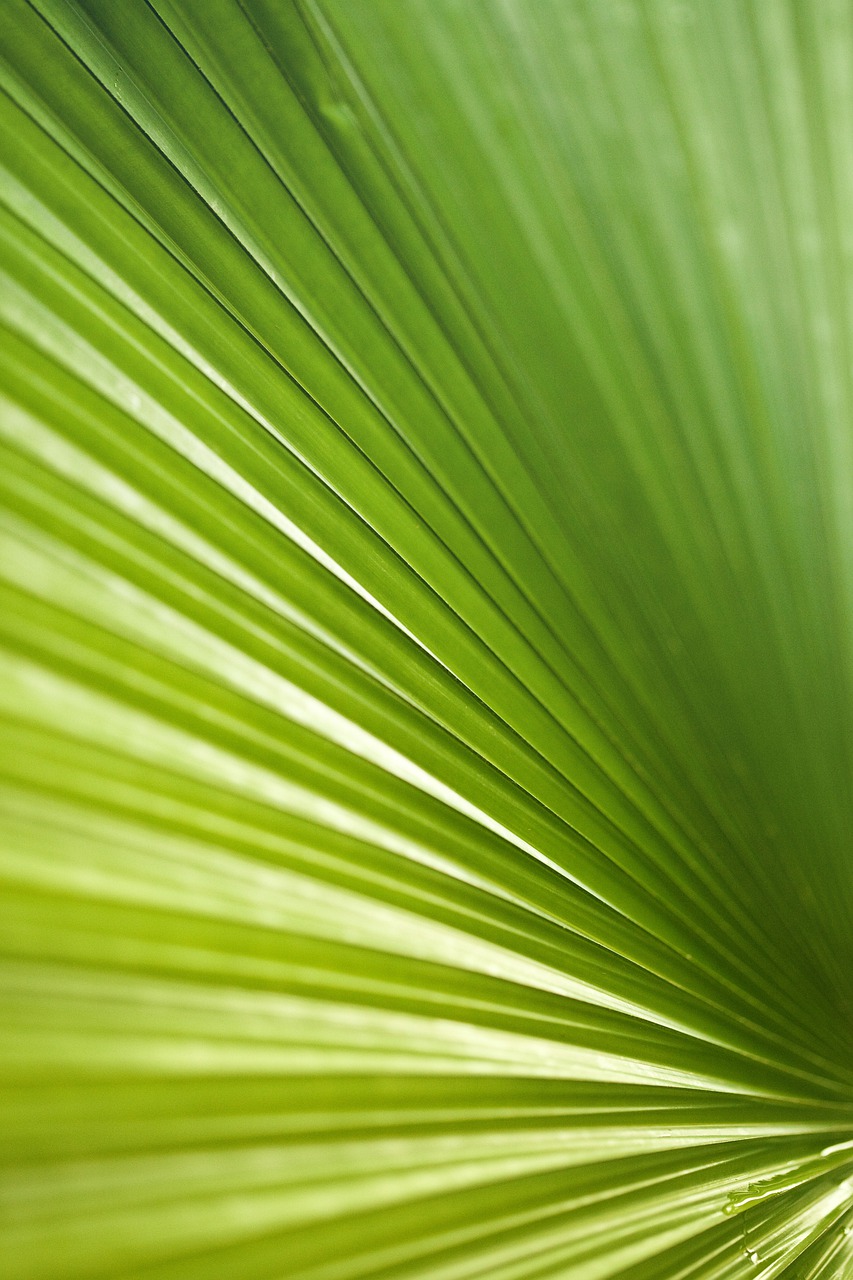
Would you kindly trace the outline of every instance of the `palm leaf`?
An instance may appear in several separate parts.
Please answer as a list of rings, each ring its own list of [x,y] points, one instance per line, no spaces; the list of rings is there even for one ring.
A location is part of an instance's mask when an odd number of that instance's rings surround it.
[[[850,869],[853,636],[850,227],[853,223],[853,14],[841,0],[121,0],[4,0],[0,6],[0,321],[2,826],[0,962],[4,1275],[12,1279],[259,1280],[840,1277],[853,1269],[853,1015]]]

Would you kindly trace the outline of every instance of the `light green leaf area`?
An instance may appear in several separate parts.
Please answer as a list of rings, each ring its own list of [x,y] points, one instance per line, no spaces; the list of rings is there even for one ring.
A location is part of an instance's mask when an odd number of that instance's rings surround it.
[[[848,0],[0,0],[0,1005],[0,1270],[5,1280],[840,1280],[853,1275],[853,14]]]

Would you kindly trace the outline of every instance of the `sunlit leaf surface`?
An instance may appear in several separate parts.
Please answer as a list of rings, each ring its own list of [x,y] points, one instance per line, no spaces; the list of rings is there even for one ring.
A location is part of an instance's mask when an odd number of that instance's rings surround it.
[[[835,0],[0,0],[0,702],[3,716],[0,935],[0,1270],[6,1280],[734,1280],[749,1276],[828,1280],[853,1273],[853,6]]]

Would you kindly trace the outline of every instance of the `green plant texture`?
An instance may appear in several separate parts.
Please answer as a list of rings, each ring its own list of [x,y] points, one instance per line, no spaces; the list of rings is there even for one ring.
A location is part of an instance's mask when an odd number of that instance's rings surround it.
[[[853,3],[824,0],[0,0],[0,1275],[17,1280],[846,1280],[853,1264]]]

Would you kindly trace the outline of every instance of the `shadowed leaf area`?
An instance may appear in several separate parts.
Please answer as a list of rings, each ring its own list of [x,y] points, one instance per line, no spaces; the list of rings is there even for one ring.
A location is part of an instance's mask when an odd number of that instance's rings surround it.
[[[853,6],[841,0],[0,0],[0,1269],[6,1280],[838,1280],[853,1274]]]

